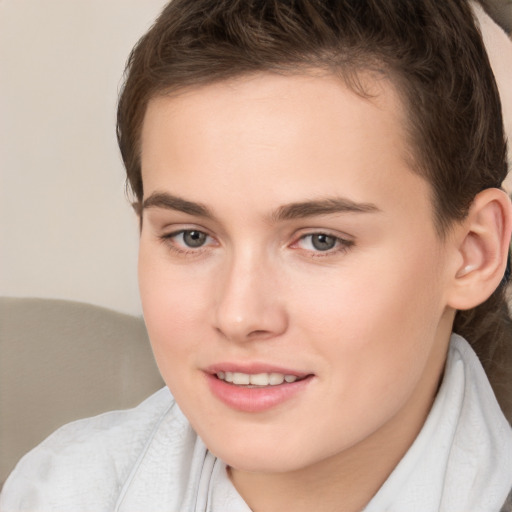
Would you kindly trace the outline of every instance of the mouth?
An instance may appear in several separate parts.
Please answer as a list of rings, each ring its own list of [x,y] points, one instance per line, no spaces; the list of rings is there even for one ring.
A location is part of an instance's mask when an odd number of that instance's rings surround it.
[[[272,386],[278,386],[284,383],[290,384],[304,379],[308,377],[308,375],[300,377],[296,375],[279,373],[275,372],[269,373],[261,373],[253,374],[238,372],[220,371],[214,374],[216,378],[224,382],[237,386],[241,386],[249,388],[260,388]]]
[[[219,400],[232,409],[248,413],[260,413],[276,407],[292,399],[296,400],[305,395],[315,379],[315,375],[277,368],[264,367],[258,364],[243,368],[238,365],[223,364],[210,369],[205,374],[211,393]]]

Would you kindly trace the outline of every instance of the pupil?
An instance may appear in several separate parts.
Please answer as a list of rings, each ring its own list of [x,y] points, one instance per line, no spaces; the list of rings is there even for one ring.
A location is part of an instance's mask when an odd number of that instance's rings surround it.
[[[320,251],[325,251],[334,248],[336,241],[335,237],[330,236],[325,234],[312,235],[312,244],[314,248]]]
[[[205,243],[206,237],[205,233],[198,231],[186,231],[183,235],[183,239],[186,245],[190,247],[201,247]]]

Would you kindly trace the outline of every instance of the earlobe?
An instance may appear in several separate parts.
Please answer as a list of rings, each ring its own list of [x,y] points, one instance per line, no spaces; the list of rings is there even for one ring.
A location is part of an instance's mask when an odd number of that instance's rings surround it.
[[[465,221],[457,227],[457,267],[453,277],[449,300],[449,306],[459,310],[471,309],[485,301],[495,290],[499,286],[505,271],[510,241],[512,225],[512,209],[509,197],[502,191],[498,189],[486,189],[476,196]]]

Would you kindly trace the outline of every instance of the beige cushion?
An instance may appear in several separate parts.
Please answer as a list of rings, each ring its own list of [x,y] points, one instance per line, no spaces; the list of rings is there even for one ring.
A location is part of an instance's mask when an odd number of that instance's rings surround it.
[[[60,300],[39,299],[0,298],[0,485],[22,455],[40,442],[56,428],[72,420],[97,414],[108,410],[132,407],[164,385],[153,358],[142,319],[87,304]]]

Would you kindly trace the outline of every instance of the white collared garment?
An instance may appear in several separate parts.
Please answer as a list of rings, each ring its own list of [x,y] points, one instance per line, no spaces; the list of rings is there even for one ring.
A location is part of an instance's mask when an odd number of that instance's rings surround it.
[[[229,480],[225,464],[210,453],[192,429],[165,387],[134,409],[109,413],[68,424],[60,429],[22,459],[5,484],[0,501],[1,512],[231,512],[251,512]],[[430,413],[418,437],[382,487],[366,507],[363,512],[499,512],[512,486],[512,430],[500,409],[477,357],[464,338],[452,335],[443,381]]]

